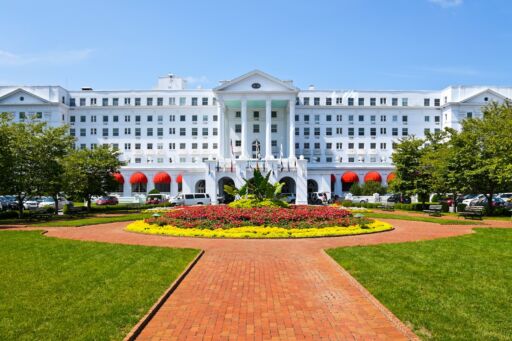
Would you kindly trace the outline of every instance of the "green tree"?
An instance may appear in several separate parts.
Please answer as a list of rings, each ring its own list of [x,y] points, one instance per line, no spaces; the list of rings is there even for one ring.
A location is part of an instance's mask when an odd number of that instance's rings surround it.
[[[387,188],[378,182],[374,181],[368,181],[361,185],[358,183],[354,183],[351,187],[349,192],[355,196],[365,195],[363,196],[370,196],[376,193],[378,193],[382,195],[386,193],[387,192]]]
[[[402,193],[408,196],[417,195],[424,204],[432,190],[432,170],[430,166],[422,162],[422,159],[429,150],[428,145],[424,139],[420,139],[413,137],[406,137],[398,143],[392,156],[393,163],[396,169],[396,179],[390,184],[393,191]]]
[[[78,198],[85,200],[87,203],[87,209],[90,210],[92,198],[94,196],[103,196],[113,191],[117,188],[118,184],[113,175],[114,173],[118,172],[123,163],[118,159],[118,152],[111,149],[112,148],[102,146],[97,148],[91,149],[76,150],[69,154],[64,160],[64,169],[66,193]]]

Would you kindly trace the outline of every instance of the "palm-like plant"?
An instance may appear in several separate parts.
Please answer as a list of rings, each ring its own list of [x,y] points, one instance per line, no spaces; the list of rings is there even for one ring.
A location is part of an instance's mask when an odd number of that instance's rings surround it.
[[[281,193],[284,183],[277,182],[274,184],[270,184],[269,179],[271,174],[271,170],[264,177],[259,169],[255,169],[253,178],[249,179],[244,179],[245,183],[243,186],[238,189],[234,186],[226,185],[224,187],[224,191],[229,194],[233,196],[237,196],[243,197],[249,195],[258,201],[269,200],[281,200]]]

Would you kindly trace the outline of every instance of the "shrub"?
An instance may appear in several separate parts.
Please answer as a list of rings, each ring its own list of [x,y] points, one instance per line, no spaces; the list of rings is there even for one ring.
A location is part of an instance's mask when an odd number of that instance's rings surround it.
[[[160,194],[160,191],[157,189],[155,188],[150,191],[149,192],[148,194]]]
[[[261,201],[256,200],[258,199],[252,198],[249,198],[245,199],[240,199],[232,202],[227,206],[234,208],[244,208],[267,207],[283,207],[285,208],[289,206],[287,203],[281,200],[272,200],[268,199]]]
[[[4,212],[0,212],[0,219],[11,219],[18,218],[18,212],[16,211],[2,211]]]
[[[457,212],[461,212],[464,211],[467,206],[466,204],[460,203],[458,204],[457,205]]]

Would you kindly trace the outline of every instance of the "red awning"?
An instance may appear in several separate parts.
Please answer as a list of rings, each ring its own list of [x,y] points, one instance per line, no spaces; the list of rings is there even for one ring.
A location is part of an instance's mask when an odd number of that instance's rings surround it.
[[[336,176],[333,174],[331,174],[331,183],[335,183],[336,181]]]
[[[359,178],[357,174],[353,172],[347,172],[342,175],[341,179],[343,183],[355,183],[359,182]]]
[[[396,177],[396,173],[393,172],[391,173],[387,176],[387,182],[389,183],[393,181]]]
[[[170,184],[171,182],[171,178],[169,174],[165,172],[160,172],[155,175],[153,179],[154,184]]]
[[[114,173],[113,176],[116,181],[121,184],[124,184],[125,181],[123,175],[119,173]]]
[[[135,184],[142,183],[147,184],[148,181],[146,176],[143,173],[139,172],[135,172],[130,178],[130,182],[131,184]]]
[[[182,183],[183,179],[182,175],[178,175],[176,178],[176,182],[178,183]]]
[[[372,181],[380,183],[382,182],[382,178],[380,174],[378,172],[372,171],[373,172],[369,172],[365,175],[364,180],[366,182]]]

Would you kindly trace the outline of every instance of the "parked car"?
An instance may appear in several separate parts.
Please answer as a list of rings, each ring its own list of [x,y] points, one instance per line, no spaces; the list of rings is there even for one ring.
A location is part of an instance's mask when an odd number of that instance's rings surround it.
[[[471,206],[480,199],[486,197],[482,194],[475,195],[471,194],[467,196],[469,197],[465,199],[461,202],[467,206]]]
[[[33,198],[29,198],[25,199],[24,204],[23,202],[24,209],[29,210],[34,210],[38,208],[39,207],[39,203],[41,200],[41,198],[35,197]]]
[[[2,196],[0,200],[2,201],[2,206],[3,210],[17,210],[18,208],[18,203],[15,196],[11,196],[7,195],[6,196]]]
[[[146,204],[158,204],[162,203],[167,202],[169,201],[168,196],[164,194],[149,194],[146,199]]]
[[[118,198],[114,196],[104,196],[99,198],[95,201],[96,205],[117,205],[118,203]]]
[[[45,198],[41,198],[38,205],[39,208],[50,207],[54,207],[55,205],[54,199],[51,197],[43,197]],[[62,198],[58,198],[58,209],[61,210],[63,209],[65,205],[69,203],[67,199],[60,197]]]
[[[289,204],[295,204],[296,200],[296,195],[293,193],[283,193],[282,196],[283,196],[283,200]]]
[[[438,203],[445,204],[450,207],[453,206],[453,202],[454,202],[453,198],[440,198]]]
[[[209,195],[210,194],[200,193],[183,194],[182,193],[168,200],[170,204],[176,206],[181,206],[202,205],[211,205],[211,199]]]
[[[488,200],[486,197],[484,197],[474,201],[473,200],[471,206],[487,206]],[[494,197],[492,200],[492,206],[495,207],[501,207],[505,206],[506,202],[502,199],[497,197]]]
[[[392,194],[387,198],[387,202],[394,203],[403,203],[407,204],[411,203],[411,198],[406,196],[402,196],[401,194],[397,193],[393,194]]]
[[[324,192],[312,192],[308,194],[308,204],[313,205],[323,205],[327,204],[330,198],[330,193]]]

